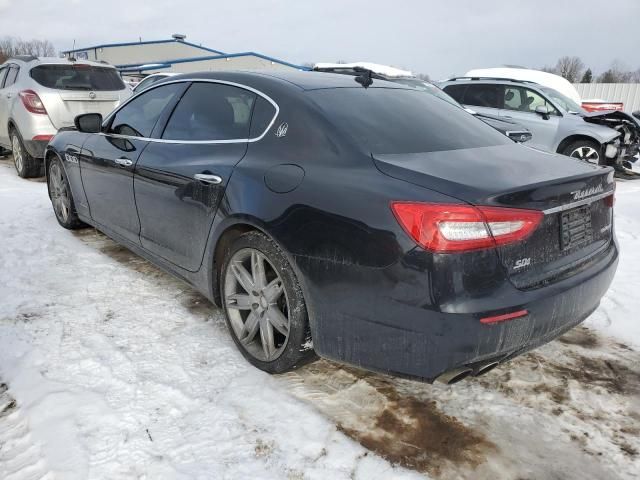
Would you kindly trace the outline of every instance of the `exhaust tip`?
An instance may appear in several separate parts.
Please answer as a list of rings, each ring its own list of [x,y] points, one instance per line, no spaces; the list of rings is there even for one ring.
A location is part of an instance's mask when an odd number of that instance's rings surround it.
[[[474,376],[478,376],[483,375],[487,373],[497,367],[500,364],[497,362],[491,362],[479,368],[474,372]]]
[[[463,368],[455,369],[444,373],[438,377],[437,376],[437,381],[450,385],[454,384],[464,379],[473,373],[472,369],[465,367]]]

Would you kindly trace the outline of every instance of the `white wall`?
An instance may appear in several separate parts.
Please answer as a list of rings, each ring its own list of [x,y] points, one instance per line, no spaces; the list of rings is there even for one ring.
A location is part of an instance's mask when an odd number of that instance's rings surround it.
[[[625,112],[630,113],[634,111],[640,110],[640,83],[611,83],[607,84],[603,83],[580,83],[574,85],[578,91],[582,99],[601,99],[606,101],[619,102],[623,102]]]
[[[99,48],[85,50],[89,60],[100,61],[105,61],[113,65],[139,64],[163,61],[182,58],[187,58],[216,55],[216,53],[179,42],[169,42],[165,43],[158,43],[131,45]],[[75,52],[70,55],[76,55],[78,59],[81,57],[80,52]]]

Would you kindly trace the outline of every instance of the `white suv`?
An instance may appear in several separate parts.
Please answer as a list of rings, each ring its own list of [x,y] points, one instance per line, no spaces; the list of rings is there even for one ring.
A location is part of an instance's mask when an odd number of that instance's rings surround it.
[[[41,176],[43,172],[43,156],[46,145],[61,127],[73,127],[75,116],[84,113],[101,113],[104,117],[133,93],[124,83],[115,68],[106,64],[57,58],[40,58],[29,56],[17,56],[0,65],[0,146],[13,151],[15,167],[21,178]]]

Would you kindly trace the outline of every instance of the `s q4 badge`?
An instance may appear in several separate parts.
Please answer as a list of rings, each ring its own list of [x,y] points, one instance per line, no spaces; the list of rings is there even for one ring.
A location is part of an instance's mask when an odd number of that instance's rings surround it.
[[[284,122],[280,124],[275,133],[276,137],[282,137],[286,136],[288,129],[288,123]]]

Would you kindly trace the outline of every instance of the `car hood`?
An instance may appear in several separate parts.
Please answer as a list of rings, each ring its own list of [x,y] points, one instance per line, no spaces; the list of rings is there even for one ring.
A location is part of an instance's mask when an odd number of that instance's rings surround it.
[[[633,127],[640,132],[640,120],[625,112],[621,111],[609,110],[610,111],[586,112],[581,112],[580,115],[584,120],[590,123],[595,123],[610,126],[615,126],[625,124]]]

